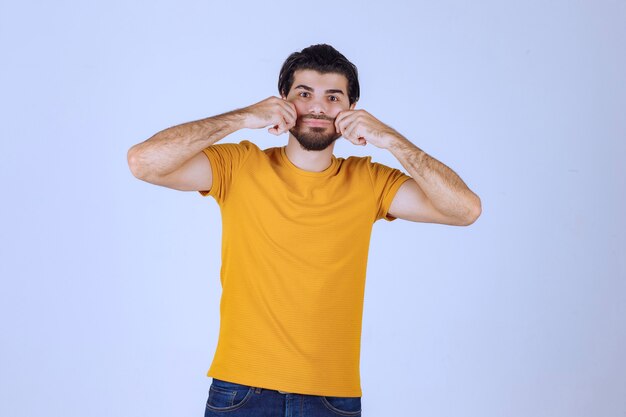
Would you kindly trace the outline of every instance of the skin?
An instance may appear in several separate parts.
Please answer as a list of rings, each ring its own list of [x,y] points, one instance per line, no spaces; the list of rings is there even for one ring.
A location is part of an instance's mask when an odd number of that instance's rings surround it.
[[[212,183],[211,165],[202,150],[228,135],[243,128],[268,128],[269,133],[277,136],[290,131],[335,136],[339,135],[357,146],[371,145],[390,152],[402,165],[412,178],[399,188],[389,210],[392,216],[410,221],[460,225],[471,225],[481,214],[481,201],[452,169],[430,156],[392,128],[349,101],[347,93],[348,81],[344,75],[333,73],[322,74],[312,70],[299,70],[294,73],[294,81],[287,96],[268,98],[250,106],[220,115],[168,128],[129,149],[128,162],[133,175],[147,182],[179,190],[210,190]],[[305,150],[290,132],[285,152],[292,163],[303,170],[319,172],[331,165],[334,142],[325,149],[318,151]]]
[[[325,129],[324,133],[328,135],[339,134],[334,120],[342,111],[354,109],[356,103],[350,104],[347,93],[348,89],[348,82],[345,76],[334,73],[321,74],[311,70],[299,70],[294,73],[294,81],[287,96],[282,99],[293,105],[302,125],[300,130],[309,131],[316,127],[320,129]],[[291,132],[286,147],[286,153],[292,163],[302,169],[317,172],[322,171],[330,165],[334,147],[334,142],[323,151],[308,151],[303,149]],[[314,126],[312,121],[302,120],[302,117],[308,115],[328,117],[331,121],[325,122],[315,121],[320,126]],[[294,127],[295,125],[282,125],[279,134]]]

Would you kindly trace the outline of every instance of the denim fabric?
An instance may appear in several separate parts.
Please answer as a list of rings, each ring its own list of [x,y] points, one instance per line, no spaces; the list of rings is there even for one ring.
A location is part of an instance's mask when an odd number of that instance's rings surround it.
[[[205,417],[318,417],[361,417],[361,397],[340,397],[320,396],[291,393],[285,393],[275,390],[248,386],[225,381],[213,378],[210,388],[205,410]]]

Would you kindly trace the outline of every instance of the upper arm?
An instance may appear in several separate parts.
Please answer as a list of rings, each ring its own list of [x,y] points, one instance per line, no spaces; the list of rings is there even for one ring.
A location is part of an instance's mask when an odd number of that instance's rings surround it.
[[[182,191],[207,191],[211,189],[212,185],[212,169],[210,161],[204,152],[199,152],[174,171],[166,175],[162,176],[146,178],[144,180],[150,183]]]
[[[388,213],[394,217],[406,220],[417,222],[436,223],[454,225],[460,225],[455,218],[444,215],[436,209],[426,195],[421,189],[414,179],[409,179],[402,184],[396,193],[389,208]]]

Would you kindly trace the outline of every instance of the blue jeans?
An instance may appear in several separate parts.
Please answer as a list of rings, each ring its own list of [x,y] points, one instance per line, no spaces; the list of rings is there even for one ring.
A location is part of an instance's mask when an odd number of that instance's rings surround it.
[[[288,393],[284,393],[280,391],[237,384],[213,378],[205,410],[205,417],[335,417],[339,416],[348,417],[361,417],[361,397],[335,397]]]

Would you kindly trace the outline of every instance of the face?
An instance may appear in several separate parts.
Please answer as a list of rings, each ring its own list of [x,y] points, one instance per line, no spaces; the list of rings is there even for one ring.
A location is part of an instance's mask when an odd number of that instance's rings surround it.
[[[335,119],[339,112],[344,110],[353,109],[355,104],[349,105],[348,90],[348,80],[344,75],[336,73],[329,73],[323,74],[313,70],[297,70],[294,74],[294,81],[286,99],[295,105],[298,117],[295,125],[290,131],[304,149],[318,151],[325,149],[342,135],[336,131],[334,124]]]

